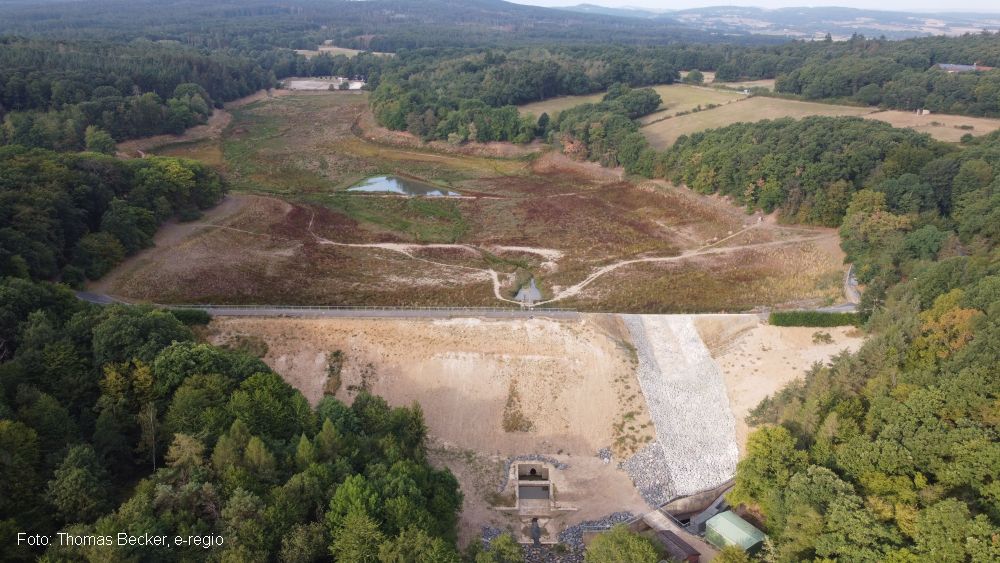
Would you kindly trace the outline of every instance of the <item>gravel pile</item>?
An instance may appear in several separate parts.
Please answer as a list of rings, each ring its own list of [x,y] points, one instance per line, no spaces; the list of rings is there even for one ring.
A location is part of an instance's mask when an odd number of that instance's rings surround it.
[[[695,493],[721,484],[734,476],[738,454],[735,435],[735,421],[730,409],[722,376],[688,315],[622,315],[623,319],[630,332],[638,357],[637,376],[655,428],[658,443],[650,445],[622,464],[648,502],[657,505],[675,496]]]
[[[673,498],[675,488],[670,479],[670,469],[663,448],[657,440],[647,445],[627,460],[619,465],[631,478],[636,489],[651,507],[659,507]]]
[[[510,475],[510,469],[513,464],[518,462],[533,461],[543,462],[552,465],[555,469],[562,470],[569,468],[568,464],[559,461],[553,458],[538,454],[526,454],[508,458],[505,462],[501,482],[497,489],[497,493],[503,493],[507,486]]]
[[[602,530],[610,528],[614,525],[632,520],[635,516],[629,512],[616,512],[597,520],[584,521],[573,526],[568,527],[559,534],[558,538],[561,543],[566,544],[572,551],[582,551],[584,547],[582,538],[584,531],[591,530]]]
[[[613,457],[612,452],[610,448],[602,448],[596,452],[596,457],[597,457],[607,463],[611,461]]]
[[[503,530],[497,527],[483,526],[482,529],[482,541],[484,547],[488,547],[491,542],[503,534]]]
[[[563,553],[556,550],[548,546],[537,547],[529,546],[524,546],[524,555],[526,563],[583,563],[585,559],[583,550],[574,550]]]

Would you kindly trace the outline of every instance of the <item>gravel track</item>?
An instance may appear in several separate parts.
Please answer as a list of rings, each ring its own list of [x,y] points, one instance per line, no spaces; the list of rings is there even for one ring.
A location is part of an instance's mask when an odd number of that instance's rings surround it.
[[[657,506],[675,496],[691,494],[719,485],[734,476],[738,455],[734,418],[729,406],[722,375],[701,339],[690,315],[621,315],[631,335],[638,357],[637,375],[656,431],[657,440],[622,464],[639,490],[651,505]]]

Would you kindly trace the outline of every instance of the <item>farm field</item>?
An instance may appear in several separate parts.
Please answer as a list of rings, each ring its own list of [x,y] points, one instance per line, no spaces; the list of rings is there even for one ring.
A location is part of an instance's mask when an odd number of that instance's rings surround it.
[[[690,111],[699,105],[703,107],[710,104],[720,105],[745,97],[742,93],[729,91],[702,86],[695,86],[677,83],[675,84],[654,86],[653,88],[661,97],[663,101],[659,111],[645,117],[643,121],[659,119],[682,112]],[[523,105],[518,107],[519,111],[522,115],[529,114],[540,116],[543,112],[553,116],[560,111],[586,103],[599,103],[605,94],[601,93],[577,96],[563,96]]]
[[[815,115],[828,116],[860,116],[872,112],[870,108],[842,106],[758,96],[716,108],[656,122],[646,126],[641,129],[653,147],[659,149],[666,149],[681,136],[709,129],[717,128],[739,122],[748,122],[786,117],[798,118]]]
[[[706,84],[715,87],[723,87],[737,89],[766,88],[774,92],[775,86],[775,79],[769,79],[753,80],[730,82],[711,82],[710,84],[706,75]]]
[[[423,306],[514,306],[518,290],[533,279],[541,291],[540,304],[602,310],[679,312],[737,310],[788,303],[826,304],[838,300],[842,265],[834,230],[782,227],[752,216],[720,199],[707,197],[661,182],[625,182],[618,172],[513,145],[464,147],[469,154],[427,149],[402,136],[372,129],[364,93],[294,93],[233,108],[231,121],[219,137],[166,146],[157,152],[200,159],[222,169],[235,189],[224,205],[192,223],[167,225],[156,237],[156,246],[137,255],[93,286],[102,292],[130,299],[168,302]],[[346,189],[368,176],[391,174],[457,193],[458,197],[408,197],[350,193]]]
[[[325,53],[334,56],[343,55],[351,58],[365,51],[355,49],[325,45],[320,45],[316,50],[300,49],[296,49],[295,52],[309,58]],[[372,52],[373,54],[383,56],[393,56],[393,53]]]
[[[909,128],[923,133],[927,133],[936,139],[948,142],[959,142],[964,135],[969,134],[976,136],[985,135],[1000,129],[1000,119],[971,117],[955,115],[940,114],[918,115],[912,112],[890,110],[873,112],[865,116],[866,118],[884,121],[896,127]]]
[[[896,127],[913,129],[930,135],[935,139],[948,142],[958,142],[966,134],[977,136],[984,135],[1000,129],[1000,119],[981,118],[941,114],[920,115],[910,112],[892,110],[882,111],[872,108],[809,102],[762,96],[756,96],[746,99],[736,99],[737,103],[727,103],[711,109],[665,119],[662,112],[652,114],[641,119],[643,126],[641,130],[654,148],[661,150],[668,148],[681,136],[738,123],[789,117],[796,119],[809,116],[855,116],[884,121]],[[716,92],[726,92],[743,98],[742,94],[720,90]]]

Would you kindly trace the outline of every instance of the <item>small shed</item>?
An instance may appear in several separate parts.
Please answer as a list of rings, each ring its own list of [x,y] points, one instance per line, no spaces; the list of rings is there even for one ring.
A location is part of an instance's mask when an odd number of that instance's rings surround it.
[[[672,531],[666,530],[657,533],[658,538],[672,560],[690,563],[699,563],[700,553]]]
[[[732,511],[727,511],[718,514],[707,521],[706,526],[705,539],[710,543],[720,549],[730,545],[734,545],[751,554],[756,553],[762,547],[765,537],[764,533]]]

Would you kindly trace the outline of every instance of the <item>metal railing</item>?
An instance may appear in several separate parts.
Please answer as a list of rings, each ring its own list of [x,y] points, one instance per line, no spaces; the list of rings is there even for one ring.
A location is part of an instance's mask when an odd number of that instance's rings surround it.
[[[200,309],[204,310],[223,309],[256,310],[279,309],[283,310],[352,311],[395,311],[399,310],[414,311],[507,312],[580,312],[576,309],[564,308],[540,307],[481,307],[459,306],[404,306],[328,305],[264,305],[242,304],[227,305],[223,304],[153,304],[153,306],[170,309]]]

